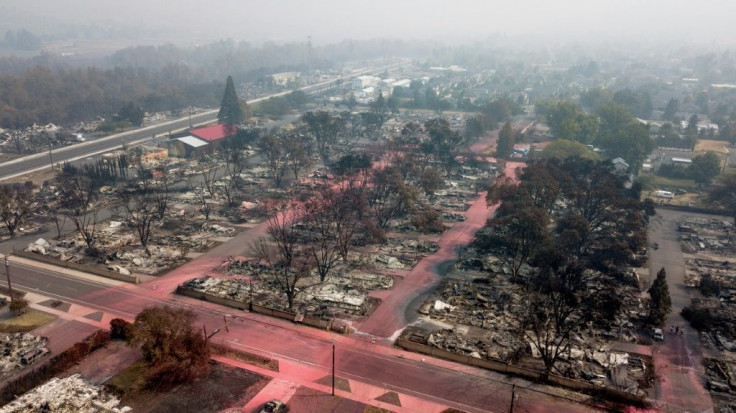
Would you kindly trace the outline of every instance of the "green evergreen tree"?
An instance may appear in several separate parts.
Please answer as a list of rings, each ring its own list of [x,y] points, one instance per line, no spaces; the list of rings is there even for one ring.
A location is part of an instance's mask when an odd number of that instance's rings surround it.
[[[220,110],[218,114],[218,121],[223,124],[238,125],[243,122],[243,114],[233,81],[231,76],[228,76]]]
[[[671,299],[666,278],[666,272],[664,268],[661,268],[654,282],[648,291],[650,295],[650,308],[649,321],[654,325],[661,326],[663,325],[667,315],[671,312]]]
[[[514,135],[510,123],[507,122],[503,127],[499,133],[497,148],[495,156],[498,158],[506,158],[510,157],[513,151],[514,139]]]

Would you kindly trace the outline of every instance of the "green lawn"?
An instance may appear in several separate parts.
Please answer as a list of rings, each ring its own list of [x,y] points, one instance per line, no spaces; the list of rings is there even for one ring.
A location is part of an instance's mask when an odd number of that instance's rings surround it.
[[[655,187],[654,190],[658,189],[663,190],[674,190],[679,188],[684,189],[690,191],[696,190],[697,186],[694,180],[688,179],[676,179],[664,177],[656,175],[652,175],[651,184]]]

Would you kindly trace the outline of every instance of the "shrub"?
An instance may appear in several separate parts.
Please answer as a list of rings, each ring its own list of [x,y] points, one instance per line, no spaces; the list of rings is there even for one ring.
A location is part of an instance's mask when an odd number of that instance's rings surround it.
[[[706,331],[710,330],[713,324],[713,317],[708,308],[699,308],[688,306],[682,309],[681,314],[686,320],[688,320],[692,327],[699,331]]]
[[[110,321],[110,338],[118,340],[126,340],[127,334],[127,328],[130,323],[123,319],[119,318],[115,318]]]
[[[23,298],[18,298],[18,297],[13,299],[10,303],[9,309],[13,314],[18,315],[24,314],[27,310],[29,304],[28,301]]]
[[[438,212],[430,207],[426,207],[412,216],[410,222],[419,232],[426,233],[442,233],[446,229]]]

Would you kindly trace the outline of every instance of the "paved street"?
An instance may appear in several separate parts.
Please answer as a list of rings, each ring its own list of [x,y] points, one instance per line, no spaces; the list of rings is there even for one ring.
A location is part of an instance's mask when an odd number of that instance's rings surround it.
[[[687,322],[680,314],[681,309],[690,304],[691,297],[698,294],[697,290],[684,286],[684,261],[676,227],[677,220],[683,215],[697,216],[697,214],[662,209],[658,209],[649,227],[649,244],[658,243],[659,249],[650,248],[650,276],[652,280],[663,266],[667,274],[668,285],[672,301],[672,313],[667,317],[665,339],[663,343],[654,345],[654,357],[655,367],[660,378],[657,382],[651,397],[657,400],[661,409],[667,411],[710,412],[714,410],[710,396],[704,387],[704,369],[702,363],[702,355],[697,332],[690,328]],[[684,336],[669,334],[668,329],[670,325],[686,327]]]

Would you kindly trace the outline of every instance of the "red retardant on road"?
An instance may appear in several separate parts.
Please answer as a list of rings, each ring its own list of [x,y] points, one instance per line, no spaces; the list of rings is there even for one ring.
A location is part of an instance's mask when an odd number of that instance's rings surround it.
[[[358,331],[380,337],[390,337],[407,325],[404,319],[404,311],[409,302],[421,292],[439,281],[438,266],[444,262],[456,260],[458,256],[458,249],[469,244],[473,239],[476,231],[483,227],[496,208],[487,206],[484,191],[465,213],[465,221],[454,224],[441,238],[438,242],[439,248],[437,252],[420,260],[414,268],[404,277],[365,322],[353,324]],[[515,162],[507,162],[505,170],[506,175],[515,179],[518,168],[522,167],[526,164]]]

